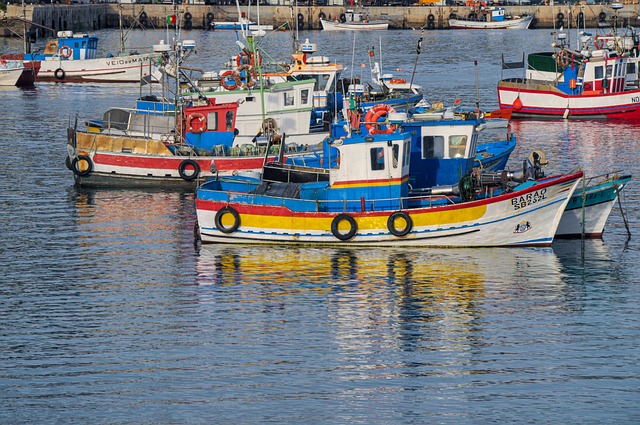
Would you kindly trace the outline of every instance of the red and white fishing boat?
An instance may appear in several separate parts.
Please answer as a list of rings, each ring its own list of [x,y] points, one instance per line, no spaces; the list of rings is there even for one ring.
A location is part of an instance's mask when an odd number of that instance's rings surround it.
[[[21,76],[24,69],[22,62],[14,61],[7,61],[0,58],[0,86],[15,86]]]
[[[36,80],[36,77],[40,69],[41,64],[40,61],[25,61],[22,54],[0,54],[0,66],[5,66],[5,64],[13,64],[12,67],[23,67],[22,73],[15,84],[17,86],[33,86]]]
[[[253,143],[239,143],[235,136],[236,119],[238,107],[238,102],[220,103],[210,99],[195,103],[182,109],[176,114],[171,104],[149,100],[138,100],[135,109],[113,108],[106,112],[101,122],[88,125],[86,130],[69,128],[66,165],[74,174],[76,183],[85,187],[194,187],[202,180],[212,176],[248,173],[261,170],[266,158],[274,158],[273,152],[267,153],[267,139],[257,140]],[[299,145],[285,144],[283,152],[291,155],[299,149]],[[271,148],[275,152],[280,148]]]
[[[640,120],[640,90],[637,85],[637,60],[626,54],[622,54],[606,49],[585,49],[575,52],[562,44],[556,52],[533,53],[528,56],[528,69],[526,78],[503,78],[498,84],[498,101],[501,109],[511,109],[513,118],[564,118]],[[503,62],[503,69],[525,68],[523,62],[507,63]]]

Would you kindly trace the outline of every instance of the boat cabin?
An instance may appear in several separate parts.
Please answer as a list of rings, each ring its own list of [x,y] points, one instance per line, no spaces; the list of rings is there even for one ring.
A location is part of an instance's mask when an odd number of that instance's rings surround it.
[[[597,50],[592,52],[592,56],[588,59],[578,62],[574,61],[573,66],[569,63],[563,72],[564,76],[564,80],[557,85],[559,89],[568,94],[587,94],[616,93],[625,91],[627,88],[627,80],[632,81],[637,79],[637,73],[628,74],[628,61],[626,56],[620,56],[611,54],[606,50]]]
[[[170,143],[183,144],[176,132],[176,117],[174,104],[160,101],[152,96],[142,98],[137,101],[135,108],[112,108],[105,112],[101,122],[90,122],[86,124],[91,130],[111,135],[121,135],[143,137]],[[232,155],[235,125],[238,106],[238,102],[216,103],[214,98],[204,103],[185,107],[181,120],[184,139],[184,144],[191,147],[197,155]]]
[[[442,120],[429,120],[425,121],[415,120],[403,123],[401,127],[403,131],[411,133],[411,163],[409,184],[413,190],[420,190],[439,185],[448,185],[457,184],[459,180],[473,169],[479,133],[484,127],[483,121],[479,119],[444,119]]]
[[[56,39],[52,39],[47,41],[42,57],[38,60],[43,60],[47,58],[74,60],[96,59],[98,50],[98,37],[85,34],[77,34],[72,31],[58,31]]]
[[[235,130],[238,102],[220,103],[216,103],[215,99],[209,99],[205,104],[190,106],[185,108],[183,118],[183,128],[186,144],[193,147],[197,155],[222,156],[233,154],[232,149],[240,150],[240,147],[233,148],[233,144],[235,136]]]
[[[407,196],[411,143],[411,137],[409,133],[394,132],[389,134],[363,134],[353,133],[349,136],[325,140],[325,151],[331,149],[338,160],[333,162],[334,166],[330,168],[307,167],[295,165],[282,161],[282,154],[278,156],[279,160],[266,164],[263,168],[263,187],[256,192],[278,196],[277,193],[294,193],[302,199],[318,201],[322,211],[363,211],[384,208],[401,208],[400,199]]]

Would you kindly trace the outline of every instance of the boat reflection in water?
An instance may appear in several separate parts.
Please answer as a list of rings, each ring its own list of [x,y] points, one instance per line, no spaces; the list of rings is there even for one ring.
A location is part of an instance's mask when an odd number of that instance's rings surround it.
[[[512,249],[367,249],[299,248],[248,246],[228,246],[215,244],[202,246],[197,260],[196,279],[198,285],[211,285],[213,289],[200,292],[202,303],[234,304],[255,314],[278,307],[284,312],[304,308],[326,315],[336,344],[341,347],[377,344],[427,344],[435,348],[456,345],[456,349],[467,350],[473,344],[472,335],[484,327],[479,321],[485,316],[514,310],[513,302],[532,302],[544,290],[544,296],[561,298],[564,286],[560,263],[553,250],[548,248]],[[376,341],[377,337],[392,340]]]

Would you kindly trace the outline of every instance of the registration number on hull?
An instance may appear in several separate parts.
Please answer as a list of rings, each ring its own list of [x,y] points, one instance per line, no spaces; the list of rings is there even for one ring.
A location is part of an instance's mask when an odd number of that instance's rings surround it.
[[[512,198],[511,203],[514,209],[514,210],[518,210],[530,206],[547,199],[546,194],[547,189],[541,189],[521,196]]]

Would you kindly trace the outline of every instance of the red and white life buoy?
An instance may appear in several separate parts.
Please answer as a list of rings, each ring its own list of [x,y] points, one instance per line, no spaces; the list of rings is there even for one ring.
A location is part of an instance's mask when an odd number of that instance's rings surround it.
[[[258,64],[262,64],[262,58],[259,53],[254,54],[253,52],[250,52],[248,56],[245,52],[242,52],[236,56],[236,65],[239,67],[243,65],[250,65],[255,67]]]
[[[63,58],[67,58],[71,57],[73,51],[72,50],[69,46],[64,46],[59,49],[60,56],[62,56]]]
[[[238,86],[236,82],[235,72],[228,70],[221,74],[221,84],[225,89],[230,90],[235,90]]]
[[[594,47],[599,50],[601,50],[604,46],[604,39],[600,39],[600,35],[596,35],[593,41]]]
[[[249,65],[243,65],[237,68],[235,75],[235,79],[236,85],[245,88],[252,88],[256,84],[257,80],[257,71],[253,66]]]
[[[386,128],[380,128],[379,125],[383,123],[378,123],[378,120],[383,117],[388,117],[389,114],[395,112],[395,109],[389,105],[385,104],[377,104],[370,108],[367,113],[365,117],[365,125],[370,134],[389,134],[395,131],[397,126],[394,124],[387,123]]]
[[[201,113],[191,113],[187,118],[186,124],[186,128],[187,132],[196,133],[194,134],[199,134],[205,131],[207,127],[207,120],[205,116]]]

